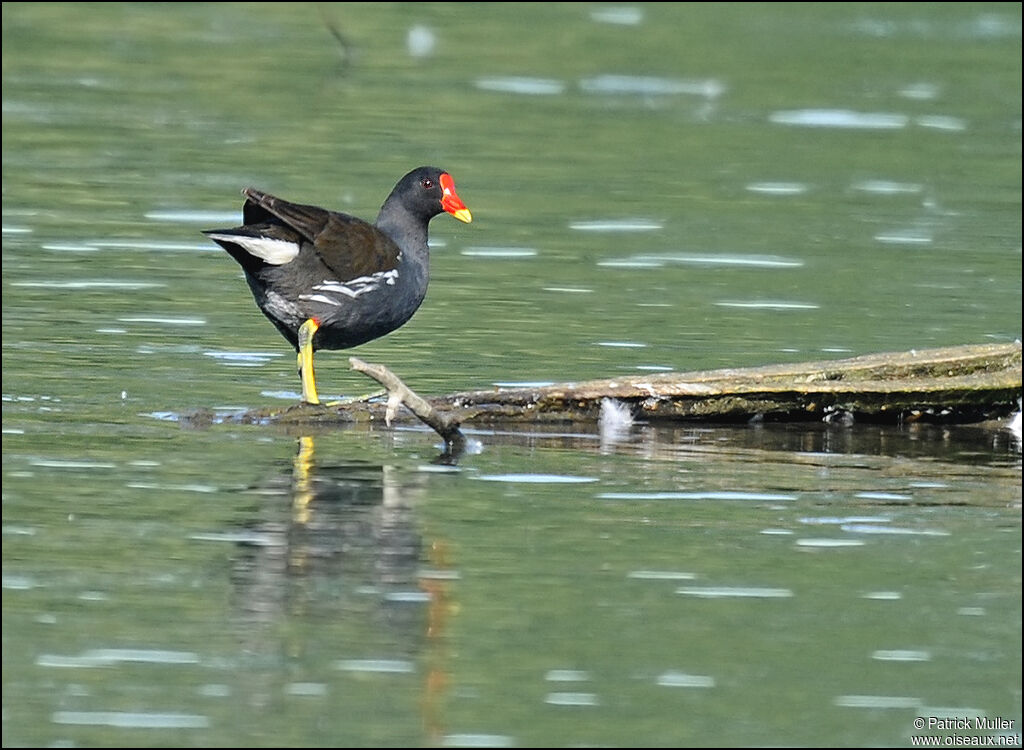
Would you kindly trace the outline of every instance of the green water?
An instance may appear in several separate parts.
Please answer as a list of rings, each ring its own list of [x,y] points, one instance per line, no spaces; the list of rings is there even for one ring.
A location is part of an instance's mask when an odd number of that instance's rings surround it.
[[[637,427],[618,439],[599,439],[595,425],[566,425],[553,432],[483,431],[455,470],[440,470],[435,436],[422,430],[348,429],[308,435],[227,423],[192,430],[177,419],[188,412],[291,404],[299,388],[292,352],[255,307],[236,264],[199,232],[237,220],[243,185],[371,218],[399,175],[422,163],[450,170],[475,222],[433,221],[432,286],[423,307],[401,331],[357,349],[426,393],[677,369],[741,366],[1019,338],[1021,327],[1021,13],[1019,4],[3,4],[3,745],[112,746],[447,746],[910,745],[916,717],[1006,717],[1019,744],[1021,708],[1021,445],[1002,425]],[[316,363],[323,397],[365,393],[371,384],[346,370],[346,353],[323,352]]]

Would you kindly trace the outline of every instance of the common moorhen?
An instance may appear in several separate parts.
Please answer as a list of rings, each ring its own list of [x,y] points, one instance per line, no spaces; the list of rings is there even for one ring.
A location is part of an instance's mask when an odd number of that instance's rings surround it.
[[[320,349],[342,349],[359,345],[395,330],[410,319],[425,297],[429,274],[428,223],[443,211],[468,224],[473,216],[456,193],[453,178],[440,168],[423,166],[407,173],[396,185],[384,203],[373,225],[352,216],[317,207],[292,203],[251,188],[244,189],[243,226],[204,232],[241,264],[257,305],[297,351],[303,402],[319,404],[313,368],[313,351]]]

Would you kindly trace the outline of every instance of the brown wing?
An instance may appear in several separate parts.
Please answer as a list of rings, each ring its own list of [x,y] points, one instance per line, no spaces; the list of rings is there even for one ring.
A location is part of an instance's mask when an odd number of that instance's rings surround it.
[[[273,216],[302,235],[307,241],[312,242],[323,229],[327,222],[331,212],[315,206],[292,203],[252,188],[247,188],[242,192],[248,200],[242,210],[245,225],[262,223]]]
[[[372,225],[357,218],[338,213],[332,213],[323,231],[318,234],[314,242],[314,248],[325,265],[340,279],[346,280],[392,270],[398,266],[400,250],[390,238]]]
[[[352,216],[313,206],[292,203],[251,188],[242,191],[247,199],[244,210],[245,223],[250,224],[250,218],[256,222],[263,222],[270,218],[276,219],[301,235],[311,246],[334,278],[344,281],[397,268],[400,250],[392,240],[371,224]]]

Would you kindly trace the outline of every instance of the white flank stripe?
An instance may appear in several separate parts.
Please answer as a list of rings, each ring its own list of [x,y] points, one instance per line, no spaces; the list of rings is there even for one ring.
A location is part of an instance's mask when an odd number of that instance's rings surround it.
[[[354,299],[367,290],[366,288],[355,290],[343,285],[337,285],[331,286],[323,285],[319,285],[313,289],[321,290],[330,294],[339,295],[344,295],[350,298]],[[337,305],[342,303],[336,299],[332,299],[324,294],[310,295],[302,294],[299,299],[323,301],[328,301],[332,304]]]
[[[318,302],[335,306],[339,306],[343,303],[335,298],[324,295],[317,294],[317,295],[304,295],[300,295],[300,299],[314,302]],[[359,295],[349,293],[351,297],[354,298]]]
[[[343,283],[336,281],[325,281],[313,287],[314,291],[323,292],[322,295],[300,295],[300,298],[318,301],[325,301],[337,305],[342,304],[336,300],[328,300],[324,295],[342,295],[354,299],[365,293],[373,291],[379,288],[382,281],[389,285],[394,285],[399,274],[397,269],[393,269],[383,272],[378,272],[371,275],[358,277]]]

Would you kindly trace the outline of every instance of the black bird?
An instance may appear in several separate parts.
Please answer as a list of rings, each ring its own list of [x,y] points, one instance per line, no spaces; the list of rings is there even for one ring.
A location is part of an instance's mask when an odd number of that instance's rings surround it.
[[[204,231],[241,265],[258,307],[297,350],[303,402],[319,404],[313,368],[313,352],[320,349],[341,349],[353,347],[392,332],[410,319],[425,298],[429,277],[428,223],[443,211],[468,224],[473,216],[456,193],[453,178],[441,168],[422,166],[408,173],[394,187],[372,225],[356,217],[313,206],[292,203],[252,188],[244,189],[243,225],[237,228]]]

